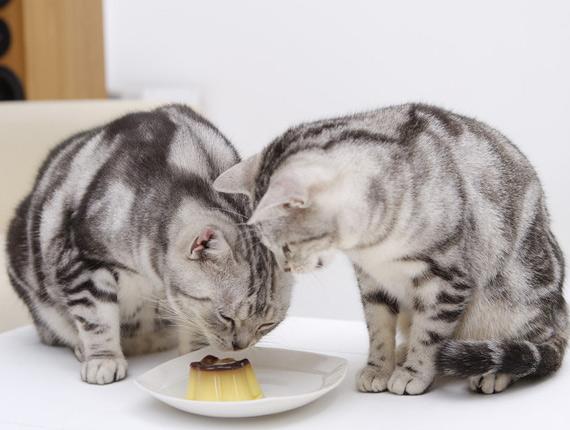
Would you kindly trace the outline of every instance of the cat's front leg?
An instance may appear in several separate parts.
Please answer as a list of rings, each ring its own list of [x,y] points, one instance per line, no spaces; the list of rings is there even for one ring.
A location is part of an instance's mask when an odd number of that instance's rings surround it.
[[[78,333],[80,345],[75,345],[76,355],[82,360],[81,377],[83,381],[94,384],[107,384],[125,378],[127,371],[127,363],[122,352],[120,340],[120,318],[117,294],[117,283],[112,273],[106,269],[100,269],[95,271],[82,274],[69,286],[65,288],[68,308],[74,320]]]
[[[373,279],[355,266],[362,300],[369,337],[369,349],[367,365],[360,371],[357,377],[357,387],[360,392],[380,392],[386,390],[388,381],[394,369],[395,363],[395,338],[398,307],[395,301],[384,293]]]
[[[396,367],[388,383],[388,391],[397,394],[421,394],[429,388],[436,374],[435,363],[435,356],[442,341],[452,336],[468,299],[470,290],[467,285],[461,282],[454,282],[437,277],[424,280],[415,287],[413,301],[413,314],[407,353],[404,362]]]

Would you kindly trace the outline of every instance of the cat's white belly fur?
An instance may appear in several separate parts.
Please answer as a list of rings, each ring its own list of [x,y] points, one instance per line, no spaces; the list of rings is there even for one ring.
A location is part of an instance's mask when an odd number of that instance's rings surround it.
[[[122,337],[121,342],[124,353],[128,355],[138,354],[146,352],[174,348],[177,342],[174,328],[162,328],[157,330],[158,318],[164,313],[162,304],[165,299],[164,290],[154,285],[147,277],[131,272],[124,271],[120,273],[118,291],[118,298],[120,309],[120,317],[121,323],[136,324],[138,328],[135,337]]]
[[[403,257],[405,253],[403,249],[383,245],[380,246],[348,253],[352,261],[364,270],[375,279],[384,291],[388,293],[397,300],[400,305],[406,308],[410,308],[412,300],[413,279],[422,275],[427,269],[427,264],[420,261],[396,261],[398,257]]]
[[[154,308],[154,304],[159,297],[156,290],[152,286],[148,279],[138,274],[121,270],[118,283],[118,300],[120,308],[121,321],[128,321],[133,319],[138,315],[144,315],[144,311],[148,312],[148,308]]]

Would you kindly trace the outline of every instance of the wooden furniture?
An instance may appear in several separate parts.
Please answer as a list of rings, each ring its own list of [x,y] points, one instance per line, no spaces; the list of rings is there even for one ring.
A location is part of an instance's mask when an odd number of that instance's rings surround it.
[[[105,85],[102,10],[102,0],[4,0],[5,5],[0,6],[0,19],[8,25],[10,32],[10,46],[6,53],[0,57],[0,68],[4,69],[4,74],[11,74],[18,78],[22,86],[25,99],[34,100],[59,99],[86,99],[106,97]]]

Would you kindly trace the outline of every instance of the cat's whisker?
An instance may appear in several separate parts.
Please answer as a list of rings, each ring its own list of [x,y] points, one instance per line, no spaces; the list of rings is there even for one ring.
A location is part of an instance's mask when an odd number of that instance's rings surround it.
[[[207,207],[210,209],[223,212],[227,212],[226,213],[235,215],[247,220],[248,218],[247,216],[241,213],[227,209],[228,208],[214,207]]]

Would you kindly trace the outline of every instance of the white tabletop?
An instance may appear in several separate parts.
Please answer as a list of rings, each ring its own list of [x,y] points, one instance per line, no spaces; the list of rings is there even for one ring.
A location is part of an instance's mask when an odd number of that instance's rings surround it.
[[[174,351],[130,358],[128,379],[106,386],[87,385],[79,380],[79,365],[70,350],[41,345],[32,327],[24,327],[0,335],[0,429],[79,429],[83,430],[94,429],[206,429],[210,428],[255,429],[283,428],[288,429],[444,429],[546,429],[570,421],[570,366],[569,362],[556,376],[537,382],[519,383],[502,394],[487,396],[469,393],[464,381],[443,380],[437,383],[430,392],[422,396],[398,396],[387,393],[371,394],[358,393],[354,387],[355,374],[366,361],[367,336],[364,324],[359,322],[291,317],[261,343],[267,345],[322,352],[347,358],[350,364],[349,374],[343,384],[331,393],[312,404],[296,410],[272,416],[247,419],[218,419],[190,415],[168,407],[139,390],[133,383],[134,377],[175,356]]]

